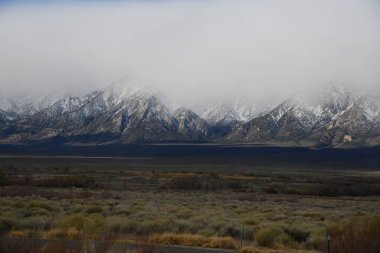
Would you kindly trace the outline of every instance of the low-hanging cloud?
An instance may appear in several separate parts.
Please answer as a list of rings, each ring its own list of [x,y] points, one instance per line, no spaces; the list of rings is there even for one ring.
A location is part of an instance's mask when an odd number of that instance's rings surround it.
[[[305,90],[329,83],[345,83],[366,88],[380,86],[380,6],[377,0],[319,0],[309,1],[297,0],[281,1],[277,0],[235,1],[188,1],[57,1],[48,5],[47,1],[0,5],[0,91],[3,96],[13,96],[29,90],[39,91],[48,89],[81,93],[100,88],[126,76],[157,87],[170,97],[182,101],[193,102],[199,100],[222,98],[229,96],[247,96],[253,99],[272,97],[281,98],[298,90]]]

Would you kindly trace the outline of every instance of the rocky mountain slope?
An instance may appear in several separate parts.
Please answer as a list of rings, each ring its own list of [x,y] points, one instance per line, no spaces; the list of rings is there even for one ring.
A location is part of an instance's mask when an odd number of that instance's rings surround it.
[[[10,117],[8,113],[3,110],[0,109],[0,126],[4,126],[8,124],[9,123],[9,119]]]
[[[263,143],[268,142],[276,142],[293,141],[298,142],[305,139],[317,132],[321,131],[320,128],[333,121],[339,118],[350,108],[355,104],[355,100],[354,96],[349,90],[334,87],[317,95],[312,97],[307,97],[299,95],[290,98],[285,101],[267,113],[243,124],[230,133],[227,139],[235,141],[243,140],[245,142]]]
[[[68,143],[131,143],[140,142],[144,143],[165,142],[211,142],[266,143],[280,145],[286,144],[299,145],[325,145],[330,146],[353,145],[380,145],[380,97],[374,94],[358,96],[347,88],[333,87],[315,93],[311,96],[296,95],[269,109],[254,103],[226,101],[204,107],[190,108],[182,107],[172,108],[159,91],[147,87],[119,82],[104,89],[95,91],[83,96],[43,96],[33,100],[29,98],[24,101],[7,99],[0,103],[0,143],[29,143],[53,141]]]

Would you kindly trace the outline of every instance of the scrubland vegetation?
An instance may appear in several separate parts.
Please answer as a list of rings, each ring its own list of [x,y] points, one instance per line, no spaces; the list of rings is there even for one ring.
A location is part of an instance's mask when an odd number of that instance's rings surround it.
[[[33,238],[90,241],[142,243],[152,245],[177,245],[240,250],[245,253],[262,252],[323,252],[326,248],[328,235],[331,252],[380,252],[380,180],[377,175],[336,173],[326,175],[314,173],[290,173],[250,172],[233,173],[226,171],[211,173],[206,171],[194,172],[177,170],[165,171],[161,170],[137,171],[66,168],[17,168],[7,165],[0,175],[0,231],[3,247],[10,238]],[[46,245],[35,252],[55,252]]]

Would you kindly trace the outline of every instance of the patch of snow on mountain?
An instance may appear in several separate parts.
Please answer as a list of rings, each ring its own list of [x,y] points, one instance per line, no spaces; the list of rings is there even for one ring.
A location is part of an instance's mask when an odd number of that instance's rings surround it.
[[[244,101],[230,100],[232,101],[226,101],[209,104],[198,106],[193,107],[193,109],[200,117],[204,119],[211,124],[229,124],[233,122],[246,122],[252,119],[265,113],[267,110],[264,106],[257,104]]]

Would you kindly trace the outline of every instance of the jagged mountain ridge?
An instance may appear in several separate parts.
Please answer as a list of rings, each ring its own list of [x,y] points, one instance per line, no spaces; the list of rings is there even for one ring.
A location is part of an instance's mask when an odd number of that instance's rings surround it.
[[[212,103],[201,106],[195,107],[194,110],[197,114],[208,122],[213,125],[225,125],[238,122],[243,122],[248,121],[259,115],[263,113],[266,109],[259,105],[246,101],[232,100],[225,101],[216,103]]]
[[[299,95],[291,97],[264,115],[257,117],[248,122],[242,124],[229,135],[227,139],[235,141],[243,140],[245,142],[252,142],[256,143],[293,141],[297,142],[301,140],[306,139],[315,132],[328,123],[338,118],[356,102],[353,94],[349,90],[333,87],[328,90],[320,93],[313,97],[307,97]]]
[[[9,119],[10,117],[7,112],[4,112],[6,111],[0,109],[0,126],[3,125],[5,125],[9,123]]]
[[[141,142],[145,143],[162,142],[184,142],[202,141],[264,143],[276,144],[291,143],[295,145],[321,145],[336,146],[352,143],[367,145],[376,145],[380,143],[380,96],[372,95],[357,96],[351,91],[344,88],[331,87],[311,97],[296,95],[269,110],[251,103],[218,103],[204,109],[182,107],[172,108],[159,91],[139,85],[127,85],[122,81],[101,90],[94,91],[84,96],[69,96],[61,97],[54,102],[48,98],[43,104],[40,99],[35,105],[31,100],[19,105],[15,101],[8,100],[8,106],[0,109],[0,143],[29,143],[50,141],[59,139],[64,142],[117,143],[128,143]],[[13,108],[24,108],[17,111]]]
[[[133,142],[147,142],[189,140],[205,140],[209,128],[205,121],[190,114],[186,120],[175,116],[163,102],[158,93],[144,87],[137,88],[129,86],[112,85],[103,90],[93,92],[83,97],[66,97],[43,109],[26,117],[21,117],[14,121],[18,128],[8,138],[10,142],[20,141],[20,136],[32,142],[57,137],[80,142],[86,141],[105,142],[110,141],[126,143]],[[200,125],[199,129],[192,129],[195,125]]]
[[[203,104],[191,107],[194,111],[196,113],[208,123],[212,127],[213,136],[223,137],[227,135],[242,122],[246,122],[258,116],[263,114],[268,111],[268,107],[261,104],[256,101],[248,101],[245,99],[229,99],[225,101],[220,101]]]
[[[334,146],[347,142],[358,141],[365,143],[367,145],[377,145],[380,134],[380,108],[379,97],[375,95],[369,95],[361,97],[357,100],[348,108],[330,122],[325,125],[310,137],[324,143],[328,143]]]

